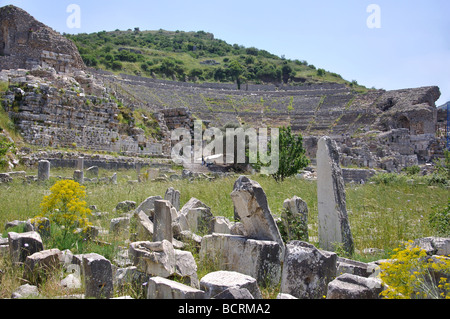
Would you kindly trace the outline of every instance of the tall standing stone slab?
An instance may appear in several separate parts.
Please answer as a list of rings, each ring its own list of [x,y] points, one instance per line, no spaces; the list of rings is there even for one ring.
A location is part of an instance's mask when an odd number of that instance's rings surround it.
[[[171,187],[169,188],[168,188],[165,194],[164,199],[169,201],[177,210],[178,212],[180,209],[180,192]]]
[[[242,223],[249,237],[254,239],[263,240],[276,241],[281,247],[285,247],[277,225],[271,213],[268,203],[266,195],[259,183],[251,180],[245,176],[241,176],[235,183],[231,195],[234,205],[235,211],[239,216]]]
[[[83,254],[83,266],[85,278],[85,298],[105,299],[109,299],[113,294],[113,279],[111,262],[107,259],[101,255],[94,253],[89,254]]]
[[[335,250],[337,245],[343,245],[343,248],[347,253],[352,254],[354,250],[354,245],[346,208],[346,200],[345,187],[342,172],[339,163],[339,155],[336,144],[330,137],[323,137],[318,141],[317,162],[317,172],[318,178],[317,182],[318,204],[319,232],[319,243],[320,247],[326,250]]]
[[[42,160],[38,162],[38,180],[40,181],[44,181],[49,180],[50,174],[50,162],[45,160]]]
[[[173,236],[172,224],[171,205],[169,201],[163,200],[156,200],[155,203],[154,229],[153,236],[153,241],[157,242],[165,240],[172,242]]]

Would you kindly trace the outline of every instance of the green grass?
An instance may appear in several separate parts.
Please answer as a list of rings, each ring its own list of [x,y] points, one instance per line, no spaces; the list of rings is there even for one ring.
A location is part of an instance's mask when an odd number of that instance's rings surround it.
[[[365,248],[381,248],[397,247],[401,241],[436,235],[428,220],[435,207],[446,207],[449,191],[443,187],[420,184],[397,183],[393,185],[373,184],[347,187],[347,207],[356,249],[361,251]],[[191,182],[185,180],[170,182],[147,182],[136,184],[129,184],[126,178],[136,179],[136,171],[120,171],[118,185],[100,184],[87,184],[87,205],[96,205],[99,211],[110,212],[108,219],[102,222],[105,228],[109,229],[109,219],[116,217],[112,212],[118,202],[130,199],[138,204],[150,196],[164,196],[167,187],[173,187],[181,191],[181,206],[194,196],[209,206],[215,216],[224,216],[233,221],[234,211],[230,195],[236,178],[227,178],[211,181],[199,180]],[[40,212],[40,203],[56,179],[43,184],[34,183],[26,184],[17,180],[10,184],[0,186],[0,234],[4,231],[6,221],[30,219]],[[266,193],[271,211],[276,217],[280,216],[284,200],[297,195],[307,202],[309,210],[309,228],[310,238],[317,238],[317,207],[316,182],[288,178],[283,183],[276,183],[271,177],[255,176],[251,178],[259,182]],[[54,170],[52,174],[70,177],[72,171]],[[113,173],[101,170],[101,176],[108,176]]]
[[[365,262],[387,258],[402,241],[439,235],[439,229],[434,228],[429,221],[430,216],[436,213],[436,207],[446,208],[448,204],[448,188],[437,186],[429,186],[423,183],[413,185],[401,180],[388,185],[384,184],[347,185],[346,189],[349,220],[357,252],[350,258]],[[100,184],[86,184],[87,205],[96,205],[100,212],[109,212],[108,216],[91,219],[94,225],[109,229],[110,219],[117,217],[121,213],[113,211],[117,203],[126,200],[132,200],[138,204],[150,196],[158,195],[164,196],[167,187],[173,187],[181,191],[181,205],[185,204],[191,197],[195,197],[207,204],[215,216],[224,216],[233,221],[234,211],[230,194],[237,176],[210,181],[198,180],[191,182],[185,180],[170,182],[145,182],[137,184],[129,184],[128,180],[137,178],[135,170],[118,172],[118,185]],[[18,179],[7,185],[0,185],[0,232],[5,238],[9,231],[24,231],[20,227],[4,231],[6,221],[30,219],[40,212],[40,203],[57,179],[52,177],[50,181],[43,183],[24,183]],[[252,176],[264,189],[272,212],[276,218],[280,217],[284,200],[297,195],[307,202],[309,211],[308,222],[310,243],[317,245],[318,228],[317,193],[316,182],[289,178],[278,184],[272,178],[263,176]],[[62,248],[70,248],[73,253],[95,252],[111,260],[117,252],[119,246],[127,248],[128,233],[120,235],[109,234],[100,236],[99,240],[111,244],[106,245],[95,242],[80,242],[76,245],[70,241],[62,243],[53,243],[51,238],[43,238],[46,250],[58,245]],[[8,266],[8,258],[0,258],[0,268],[5,269],[0,297],[8,297],[21,283],[20,278],[23,270]],[[62,274],[57,272],[44,281],[45,297],[51,298],[60,294],[57,283]],[[197,251],[191,245],[190,250],[197,262],[199,278],[212,271],[217,270],[217,265],[213,262],[201,262]],[[126,294],[142,298],[142,287],[130,286],[115,290],[115,297]],[[264,298],[275,298],[280,287],[261,288]],[[60,176],[68,178],[73,174],[71,169],[52,169],[52,176]],[[384,249],[384,253],[373,255],[366,255],[361,252],[366,248]],[[111,171],[100,170],[100,177],[113,175]],[[27,174],[36,174],[34,170]],[[81,288],[77,293],[84,293]]]

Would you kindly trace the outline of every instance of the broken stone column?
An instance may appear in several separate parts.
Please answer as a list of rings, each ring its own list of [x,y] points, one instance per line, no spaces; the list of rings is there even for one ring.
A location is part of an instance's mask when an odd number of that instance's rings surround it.
[[[84,169],[84,157],[79,157],[77,160],[77,170],[83,171]]]
[[[50,162],[45,160],[42,160],[38,162],[38,181],[44,181],[49,180],[50,174]]]
[[[171,187],[169,188],[168,188],[165,194],[164,199],[169,201],[177,210],[178,212],[180,209],[180,192]]]
[[[85,298],[108,299],[113,295],[113,280],[111,262],[104,257],[98,254],[94,253],[84,254],[82,258],[85,280]]]
[[[269,208],[266,195],[259,183],[251,180],[245,176],[241,176],[235,183],[231,195],[236,213],[238,214],[248,236],[253,239],[274,241],[284,248],[284,244],[278,228]]]
[[[172,243],[173,235],[172,224],[171,205],[169,201],[163,200],[156,200],[155,203],[154,228],[153,237],[153,241],[156,242],[166,240]]]
[[[346,208],[346,200],[345,187],[341,169],[339,163],[339,155],[336,144],[330,137],[323,137],[318,141],[317,162],[317,174],[318,178],[317,183],[318,202],[319,242],[320,247],[326,250],[334,250],[341,245],[344,250],[351,255],[354,250],[354,245]]]
[[[74,181],[80,184],[83,184],[84,182],[84,171],[80,170],[76,170],[75,172],[74,170],[73,179]]]

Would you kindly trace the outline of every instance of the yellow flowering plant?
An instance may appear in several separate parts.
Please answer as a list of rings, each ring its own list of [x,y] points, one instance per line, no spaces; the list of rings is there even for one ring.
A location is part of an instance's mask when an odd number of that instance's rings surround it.
[[[386,288],[380,295],[387,299],[450,299],[450,283],[447,281],[450,276],[450,258],[439,256],[428,257],[424,249],[415,246],[413,241],[409,241],[401,248],[394,249],[395,253],[389,261],[380,264],[381,272],[380,276]]]
[[[89,221],[89,217],[91,214],[91,210],[87,207],[87,203],[83,200],[86,196],[85,187],[74,181],[70,180],[62,180],[53,185],[50,190],[50,195],[44,197],[40,205],[43,214],[35,217],[36,221],[41,217],[46,217],[50,220],[51,224],[59,226],[63,232],[63,239],[69,233],[76,233],[79,228],[84,232],[92,225]]]

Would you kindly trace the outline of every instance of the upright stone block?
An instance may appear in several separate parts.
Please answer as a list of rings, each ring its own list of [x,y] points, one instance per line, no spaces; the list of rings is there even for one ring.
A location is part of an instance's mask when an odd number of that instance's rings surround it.
[[[38,162],[38,180],[40,181],[44,181],[49,180],[50,174],[50,162],[45,160],[42,160]]]
[[[153,236],[153,241],[156,242],[166,240],[172,243],[173,235],[172,224],[171,205],[169,201],[163,200],[156,200],[155,203],[154,229]]]
[[[326,250],[334,251],[337,245],[343,245],[343,248],[347,253],[352,254],[354,250],[354,245],[346,208],[346,198],[344,182],[339,162],[339,155],[336,144],[330,137],[323,137],[318,141],[317,162],[317,172],[318,178],[317,182],[318,204],[319,230],[319,243],[320,247]]]
[[[84,171],[80,170],[76,170],[75,172],[74,170],[73,179],[74,181],[80,184],[83,184],[84,182]]]
[[[180,192],[171,187],[169,188],[168,188],[165,194],[164,199],[169,201],[177,210],[178,212],[180,209]]]
[[[8,232],[8,239],[11,259],[13,263],[21,263],[25,262],[26,258],[31,255],[35,253],[43,250],[43,245],[42,240],[38,232],[34,232],[21,233],[21,234],[13,232]]]
[[[230,194],[234,204],[236,214],[238,214],[248,236],[253,239],[275,241],[282,247],[284,247],[284,243],[276,223],[272,215],[268,204],[266,195],[259,183],[251,180],[247,176],[242,176],[235,182],[233,192]]]
[[[312,245],[305,242],[297,241],[292,241],[286,245],[286,248],[282,274],[280,292],[289,294],[300,299],[322,299],[327,293],[327,285],[336,277],[337,261],[337,256],[335,253],[319,250]]]
[[[113,294],[113,278],[112,271],[111,262],[104,257],[100,255],[95,253],[89,254],[83,254],[83,265],[85,280],[85,298],[105,299],[109,299]]]
[[[234,271],[250,276],[256,279],[260,285],[264,286],[268,285],[273,286],[279,283],[281,275],[281,265],[283,249],[277,242],[250,239],[242,236],[219,234],[211,234],[203,237],[201,242],[200,257],[202,261],[210,259],[215,263],[223,270]]]

